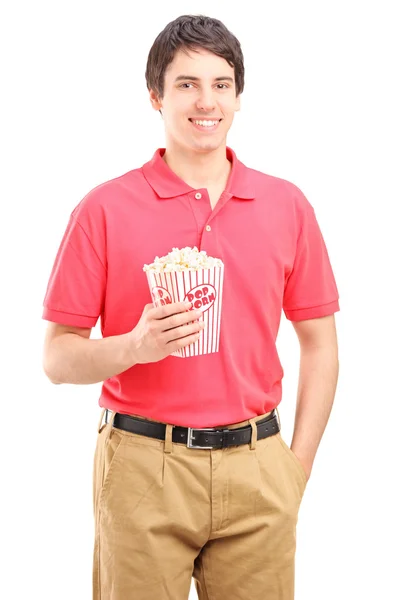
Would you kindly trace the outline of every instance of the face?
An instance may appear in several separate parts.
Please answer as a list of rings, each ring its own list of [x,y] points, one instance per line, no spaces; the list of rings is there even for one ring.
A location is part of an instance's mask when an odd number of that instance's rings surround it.
[[[175,146],[202,152],[216,149],[222,145],[226,145],[226,138],[234,117],[234,112],[240,110],[240,95],[236,97],[234,70],[225,59],[200,48],[198,53],[187,50],[188,54],[180,50],[176,53],[165,74],[164,95],[162,99],[157,98],[152,89],[150,93],[150,98],[153,108],[162,111],[168,147]],[[203,125],[194,123],[198,120],[206,121]],[[218,121],[211,126],[210,121]]]

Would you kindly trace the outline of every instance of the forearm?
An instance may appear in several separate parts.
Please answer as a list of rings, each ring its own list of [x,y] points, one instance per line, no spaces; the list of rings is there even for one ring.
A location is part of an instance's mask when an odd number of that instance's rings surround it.
[[[115,335],[100,339],[88,339],[74,333],[66,333],[54,339],[48,352],[47,364],[44,364],[44,369],[49,379],[56,384],[66,383],[73,384],[91,384],[101,382],[122,372],[133,366],[135,362],[131,345],[130,334]]]
[[[310,473],[315,456],[329,418],[335,395],[339,370],[338,353],[336,343],[324,347],[301,349],[300,358],[300,367],[295,420],[294,431],[291,446],[292,451],[296,454],[306,469]]]

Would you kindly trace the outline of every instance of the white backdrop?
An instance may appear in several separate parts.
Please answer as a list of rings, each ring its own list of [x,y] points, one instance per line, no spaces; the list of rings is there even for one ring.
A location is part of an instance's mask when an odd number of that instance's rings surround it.
[[[2,10],[0,38],[2,60],[1,157],[2,336],[1,511],[2,596],[8,600],[36,597],[42,600],[85,600],[91,597],[93,527],[92,506],[92,464],[99,410],[97,403],[101,386],[51,385],[42,371],[42,346],[46,322],[41,319],[42,304],[52,264],[71,211],[92,187],[145,163],[165,141],[161,116],[151,108],[144,76],[148,50],[166,24],[181,14],[203,14],[221,19],[241,41],[246,67],[244,94],[227,141],[245,165],[290,180],[302,189],[313,206],[326,242],[339,289],[341,311],[336,314],[340,357],[340,374],[335,403],[300,510],[298,527],[296,600],[399,599],[399,452],[398,448],[399,388],[398,258],[399,152],[399,41],[394,2],[268,2],[181,1],[141,3],[73,1],[12,3]],[[285,374],[280,412],[285,440],[291,442],[299,362],[299,345],[293,328],[283,315],[277,345]],[[100,337],[99,324],[91,336]],[[190,600],[197,598],[193,585]]]

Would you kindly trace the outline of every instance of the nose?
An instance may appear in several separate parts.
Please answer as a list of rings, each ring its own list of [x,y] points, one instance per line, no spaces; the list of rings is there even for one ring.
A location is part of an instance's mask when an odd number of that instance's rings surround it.
[[[215,99],[213,96],[212,91],[208,90],[203,90],[200,94],[196,102],[196,105],[198,109],[208,112],[212,111],[215,107]]]

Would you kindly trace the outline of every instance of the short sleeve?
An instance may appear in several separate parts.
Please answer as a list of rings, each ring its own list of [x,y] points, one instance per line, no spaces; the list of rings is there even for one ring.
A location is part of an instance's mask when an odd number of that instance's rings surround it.
[[[339,311],[339,296],[332,268],[325,243],[317,221],[314,209],[307,200],[304,209],[304,217],[298,240],[293,267],[286,281],[283,302],[283,308],[286,318],[292,321],[297,321],[326,316]]]
[[[95,224],[93,219],[86,217],[83,225],[78,221],[75,215],[79,211],[75,209],[71,216],[56,256],[50,276],[43,304],[44,308],[42,316],[43,319],[61,324],[80,327],[94,327],[102,311],[104,304],[106,284],[106,269],[104,233],[101,232],[101,224]]]

